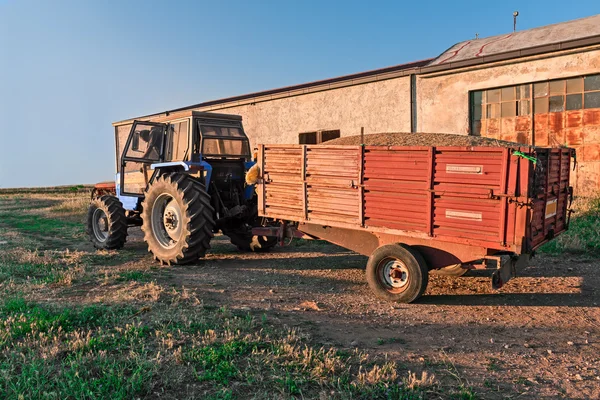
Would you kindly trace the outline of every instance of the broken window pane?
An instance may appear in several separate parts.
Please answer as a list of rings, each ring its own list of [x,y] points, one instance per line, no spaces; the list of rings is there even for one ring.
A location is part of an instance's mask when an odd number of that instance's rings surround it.
[[[569,79],[566,81],[567,93],[579,93],[583,92],[583,79],[581,78],[572,78],[574,79]]]
[[[578,110],[582,108],[582,95],[580,92],[579,94],[575,94],[567,95],[566,98],[566,110]]]
[[[543,97],[548,95],[548,82],[544,82],[542,83],[538,83],[534,84],[534,97]]]
[[[486,117],[487,119],[494,118],[499,118],[500,116],[500,105],[498,104],[488,104],[487,107],[486,113]]]
[[[544,98],[539,98],[534,100],[534,113],[537,114],[541,114],[548,113],[548,98],[546,97],[542,97]]]
[[[549,112],[559,112],[564,111],[564,96],[551,96],[553,97],[549,97]]]
[[[584,97],[584,101],[585,107],[583,107],[587,109],[594,108],[600,108],[600,92],[592,92],[588,93],[585,93]]]
[[[501,99],[503,102],[508,101],[515,100],[515,88],[513,87],[508,87],[506,88],[502,88],[501,91]]]
[[[528,100],[522,100],[518,102],[517,115],[522,116],[529,115],[530,113],[530,101]]]
[[[528,99],[531,97],[530,94],[530,85],[528,84],[526,85],[522,85],[517,87],[517,99]]]
[[[600,90],[600,74],[598,75],[586,76],[584,79],[584,87],[585,91]]]

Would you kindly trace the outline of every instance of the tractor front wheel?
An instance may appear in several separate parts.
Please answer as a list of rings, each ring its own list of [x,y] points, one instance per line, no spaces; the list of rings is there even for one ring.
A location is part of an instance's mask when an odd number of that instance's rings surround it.
[[[91,202],[88,211],[86,219],[86,231],[95,248],[109,250],[122,248],[126,241],[128,227],[124,209],[122,203],[114,196],[106,195],[94,198]]]
[[[143,222],[142,229],[149,251],[153,253],[154,257],[162,263],[169,264],[184,264],[194,262],[209,249],[214,227],[213,209],[210,203],[210,198],[203,185],[186,174],[173,173],[158,177],[147,190],[143,204],[142,218]]]

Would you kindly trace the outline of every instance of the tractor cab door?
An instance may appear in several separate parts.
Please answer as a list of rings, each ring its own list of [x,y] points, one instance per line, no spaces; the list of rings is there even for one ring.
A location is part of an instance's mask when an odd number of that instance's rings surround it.
[[[164,146],[167,124],[142,121],[134,121],[128,138],[121,157],[120,191],[120,195],[137,196],[142,196],[152,176],[153,172],[150,168],[151,164],[158,163],[162,161],[164,157]]]

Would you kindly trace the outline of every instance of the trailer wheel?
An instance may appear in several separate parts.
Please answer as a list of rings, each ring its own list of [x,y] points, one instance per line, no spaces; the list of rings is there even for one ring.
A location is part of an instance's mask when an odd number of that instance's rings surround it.
[[[454,264],[456,265],[451,265],[443,268],[430,270],[430,273],[437,275],[443,276],[447,276],[460,277],[466,274],[469,270],[461,267],[461,264]]]
[[[210,197],[206,192],[203,185],[187,175],[178,173],[173,173],[158,177],[148,189],[142,207],[142,229],[149,251],[153,253],[154,257],[162,263],[170,264],[184,264],[196,261],[200,257],[209,249],[214,227],[213,209],[210,203]]]
[[[122,203],[114,196],[105,195],[103,196],[94,198],[91,202],[86,217],[86,231],[91,241],[95,248],[109,250],[122,248],[126,241],[128,224]]]
[[[420,297],[426,289],[428,282],[428,268],[422,256],[415,249],[403,244],[392,244],[382,246],[376,249],[369,258],[366,269],[366,279],[371,289],[375,294],[379,298],[390,301],[406,303],[411,303]]]

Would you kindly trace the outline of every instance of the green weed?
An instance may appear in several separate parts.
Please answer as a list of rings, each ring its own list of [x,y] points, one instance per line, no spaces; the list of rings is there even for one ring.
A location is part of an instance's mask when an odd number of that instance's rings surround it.
[[[5,213],[0,213],[0,223],[13,229],[26,233],[33,233],[42,234],[46,237],[56,237],[72,236],[83,233],[85,229],[83,223],[43,217],[38,215],[26,214]]]
[[[128,281],[147,282],[151,279],[151,275],[145,272],[139,271],[134,271],[136,270],[132,271],[123,271],[119,273],[118,281]]]
[[[568,231],[558,236],[540,248],[538,252],[550,254],[561,254],[566,252],[575,253],[600,254],[600,197],[590,199],[577,199],[572,207],[578,211],[572,215]]]

